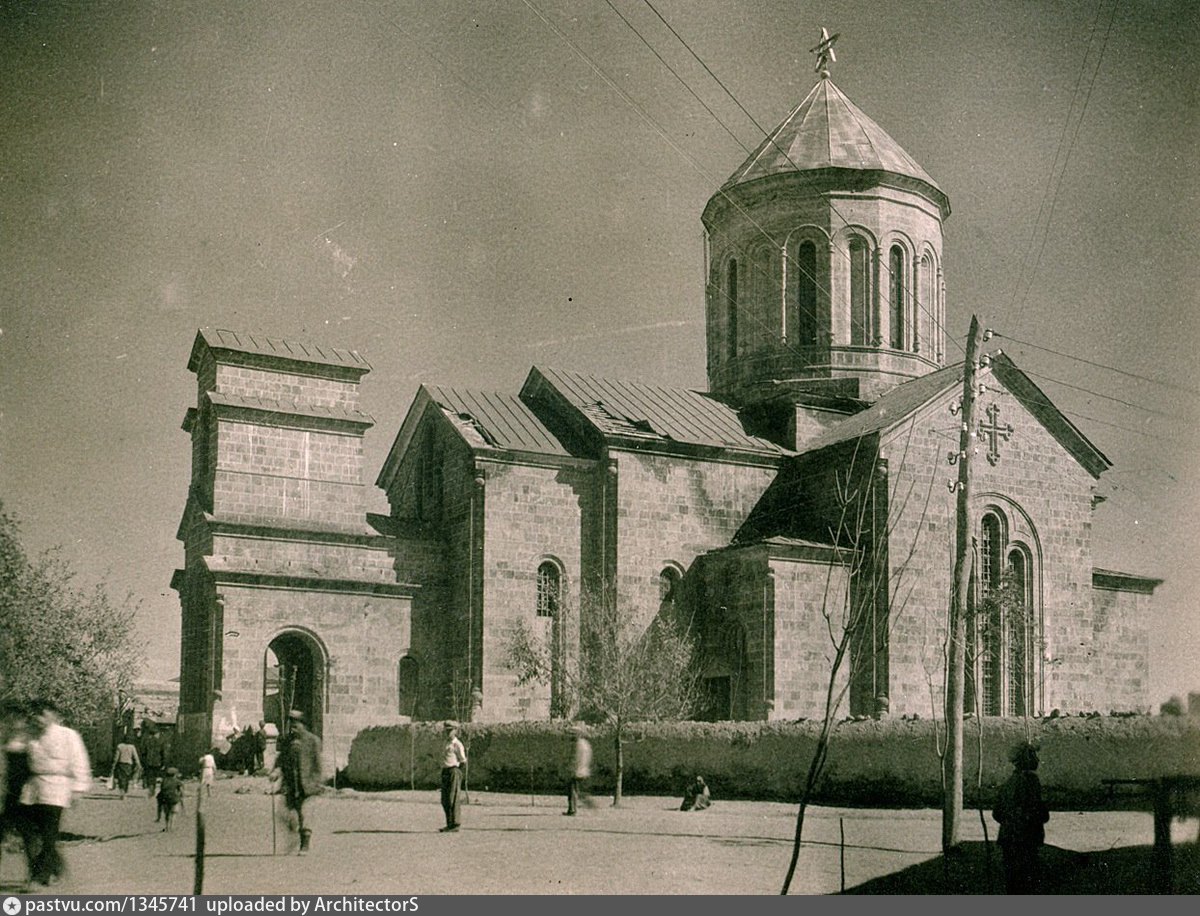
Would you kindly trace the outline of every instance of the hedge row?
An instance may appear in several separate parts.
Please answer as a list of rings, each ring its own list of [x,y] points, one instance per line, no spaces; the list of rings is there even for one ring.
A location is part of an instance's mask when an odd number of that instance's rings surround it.
[[[716,797],[796,801],[820,731],[816,722],[760,723],[708,723],[674,722],[640,724],[626,728],[624,790],[636,794],[678,794],[691,776],[702,773]],[[1133,717],[1129,718],[1060,718],[1029,721],[1030,738],[1041,748],[1040,774],[1049,804],[1060,808],[1107,807],[1115,803],[1102,779],[1148,778],[1185,773],[1200,776],[1200,719]],[[933,721],[882,720],[841,723],[833,732],[825,774],[818,788],[818,801],[831,804],[901,807],[939,805],[942,791]],[[469,748],[469,785],[496,791],[554,793],[564,789],[571,752],[571,738],[566,724],[558,721],[463,725],[462,738]],[[362,789],[433,788],[440,784],[441,722],[368,728],[354,738],[347,771],[352,784]],[[1007,758],[1012,747],[1024,740],[1027,724],[1021,720],[990,718],[982,720],[982,791],[976,790],[979,744],[977,720],[967,722],[965,740],[966,795],[969,802],[989,802],[1012,768]],[[615,754],[611,732],[601,727],[587,730],[594,749],[593,790],[603,792],[614,784]],[[936,733],[944,745],[944,728]]]

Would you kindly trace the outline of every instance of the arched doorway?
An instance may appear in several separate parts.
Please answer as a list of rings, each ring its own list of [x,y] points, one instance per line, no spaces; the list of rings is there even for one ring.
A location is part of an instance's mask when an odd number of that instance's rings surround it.
[[[275,724],[282,734],[289,710],[296,709],[303,713],[310,730],[319,736],[323,733],[323,715],[325,700],[327,663],[325,650],[312,635],[304,631],[290,630],[275,637],[268,646],[264,658],[263,701],[264,720]]]

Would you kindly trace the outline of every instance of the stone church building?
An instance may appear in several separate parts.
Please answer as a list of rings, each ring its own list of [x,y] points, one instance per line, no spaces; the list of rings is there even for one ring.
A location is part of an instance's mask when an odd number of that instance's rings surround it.
[[[200,329],[187,366],[197,377],[197,400],[182,425],[192,439],[192,481],[179,531],[186,562],[172,579],[183,609],[180,729],[201,744],[236,724],[276,719],[290,706],[307,711],[333,765],[344,765],[351,738],[365,726],[450,716],[490,721],[548,717],[558,708],[554,685],[519,685],[506,657],[514,631],[544,636],[559,667],[578,660],[579,618],[604,594],[641,623],[665,613],[687,622],[698,642],[704,690],[699,718],[761,720],[818,716],[823,706],[835,634],[852,623],[846,689],[851,713],[929,716],[942,682],[941,660],[953,566],[956,468],[962,386],[961,353],[947,352],[943,236],[950,201],[932,177],[823,73],[809,95],[715,193],[704,210],[708,392],[535,366],[518,392],[421,386],[374,481],[391,505],[388,515],[367,514],[362,439],[373,420],[359,410],[359,385],[371,367],[357,351],[221,329]],[[1091,535],[1097,481],[1110,462],[1008,357],[996,352],[983,372],[973,470],[974,588],[968,702],[990,715],[1147,710],[1150,597],[1159,580],[1093,567]]]

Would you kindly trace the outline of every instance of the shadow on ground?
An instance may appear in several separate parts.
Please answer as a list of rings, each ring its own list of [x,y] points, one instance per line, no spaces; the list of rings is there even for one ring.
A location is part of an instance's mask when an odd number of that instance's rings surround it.
[[[1046,845],[1042,850],[1039,894],[1157,894],[1153,846],[1117,847],[1109,850],[1083,853]],[[999,848],[979,842],[962,843],[960,852],[950,857],[942,856],[847,889],[845,894],[1002,894],[1004,890],[1003,868]],[[1190,843],[1175,846],[1173,853],[1173,891],[1180,894],[1200,894],[1200,845]]]

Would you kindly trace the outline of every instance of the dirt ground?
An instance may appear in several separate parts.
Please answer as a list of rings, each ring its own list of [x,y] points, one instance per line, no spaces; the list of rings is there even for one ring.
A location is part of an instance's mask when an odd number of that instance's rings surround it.
[[[564,799],[475,792],[464,810],[465,827],[457,834],[439,834],[442,818],[436,792],[338,793],[315,800],[313,851],[304,857],[294,854],[294,840],[272,814],[275,798],[265,793],[266,779],[220,779],[204,806],[206,828],[205,893],[390,894],[778,894],[788,864],[795,821],[795,806],[777,803],[721,801],[705,812],[679,812],[676,798],[631,797],[617,810],[604,799],[575,818],[563,817]],[[997,892],[1000,888],[999,856],[993,845],[988,856],[977,813],[965,818],[966,855],[949,870],[941,863],[939,811],[814,808],[809,811],[793,894],[839,893],[844,854],[845,889],[862,893]],[[63,818],[68,875],[52,889],[57,893],[191,893],[193,881],[196,783],[186,783],[186,810],[169,834],[154,823],[154,802],[138,791],[123,800],[101,787],[81,799]],[[1046,879],[1065,893],[1144,891],[1153,829],[1148,812],[1054,812],[1047,830]],[[1176,822],[1178,889],[1196,893],[1196,820]],[[22,889],[24,858],[10,840],[0,861],[0,892]]]

